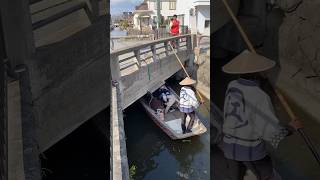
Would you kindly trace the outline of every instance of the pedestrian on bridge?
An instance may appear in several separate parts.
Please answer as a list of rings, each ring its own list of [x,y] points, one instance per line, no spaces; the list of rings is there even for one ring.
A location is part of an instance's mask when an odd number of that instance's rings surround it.
[[[197,82],[196,81],[188,77],[187,77],[179,83],[182,87],[180,91],[180,110],[183,114],[184,112],[184,117],[182,121],[181,122],[181,126],[183,134],[192,132],[191,130],[193,126],[195,118],[195,108],[196,110],[199,106],[199,103],[195,95],[195,93],[192,86],[193,85]],[[187,126],[186,127],[186,122],[187,116],[189,116],[190,120]]]
[[[270,97],[260,87],[261,80],[259,73],[270,69],[275,66],[275,62],[266,58],[256,58],[254,54],[245,51],[223,67],[223,72],[230,74],[239,75],[238,79],[230,82],[227,89],[225,97],[224,110],[223,135],[221,146],[228,165],[228,172],[230,180],[243,180],[246,170],[250,169],[259,180],[267,180],[276,179],[277,174],[273,168],[272,161],[266,150],[266,142],[270,143],[276,149],[280,141],[302,126],[300,121],[295,121],[288,125],[283,126],[279,124],[279,120],[275,114]]]
[[[177,15],[173,15],[172,19],[171,19],[169,27],[170,27],[170,32],[171,36],[178,36],[179,34],[180,23],[178,19],[177,21]],[[176,40],[171,42],[173,47],[176,48],[176,47],[178,43],[177,43],[178,41]]]

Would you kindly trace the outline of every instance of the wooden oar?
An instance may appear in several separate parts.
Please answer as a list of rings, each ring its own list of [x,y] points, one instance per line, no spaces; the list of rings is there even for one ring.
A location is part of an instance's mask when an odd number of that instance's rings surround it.
[[[244,31],[238,20],[235,16],[229,5],[226,0],[222,0],[228,12],[233,20],[239,31],[242,37],[246,43],[248,47],[251,52],[257,54],[253,46],[248,37]],[[290,117],[291,121],[293,121],[293,122],[297,120],[297,117],[296,116],[289,105],[286,100],[281,93],[277,88],[273,87],[275,92],[281,103]],[[312,153],[319,164],[320,166],[320,159],[319,155],[309,137],[307,136],[302,128],[297,129],[297,130],[304,140]]]
[[[187,77],[191,78],[183,65],[182,62],[174,50],[171,44],[172,43],[167,43],[169,44],[177,59],[184,71],[187,76]],[[201,103],[204,103],[204,101],[202,97],[202,96],[199,91],[195,88],[197,93],[200,98]]]

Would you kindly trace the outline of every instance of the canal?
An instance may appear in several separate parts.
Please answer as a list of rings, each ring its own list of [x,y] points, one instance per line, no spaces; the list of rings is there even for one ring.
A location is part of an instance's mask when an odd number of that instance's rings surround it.
[[[202,135],[182,140],[172,140],[153,122],[145,112],[142,106],[138,101],[125,110],[125,118],[124,118],[129,165],[132,169],[131,173],[133,176],[134,180],[150,180],[177,179],[208,180],[210,177],[210,136],[209,132]],[[207,107],[201,107],[200,112],[202,121],[209,131],[209,116]],[[174,87],[177,92],[180,88],[177,81],[170,79],[167,83]],[[136,170],[132,170],[134,166]]]
[[[116,39],[112,39],[112,37],[121,36],[126,36],[128,35],[127,31],[123,30],[122,30],[119,28],[115,28],[111,31],[110,36],[111,38],[110,43],[110,47],[112,50],[112,40],[114,44],[113,50],[115,50],[121,48],[127,47],[129,46],[136,45],[148,42],[151,40],[124,40]]]
[[[110,173],[109,175],[110,151],[109,132],[110,112],[108,108],[95,116],[83,124],[73,132],[61,140],[42,154],[41,155],[41,162],[42,166],[43,180],[90,180],[109,179]]]

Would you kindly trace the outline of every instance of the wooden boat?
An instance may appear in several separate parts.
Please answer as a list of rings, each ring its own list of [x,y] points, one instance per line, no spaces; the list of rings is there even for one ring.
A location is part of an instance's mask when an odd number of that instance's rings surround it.
[[[191,130],[193,132],[183,134],[182,131],[181,126],[181,122],[183,118],[184,114],[179,111],[179,97],[174,91],[174,90],[169,87],[167,87],[171,93],[175,98],[175,102],[173,106],[172,107],[173,111],[166,114],[164,114],[164,118],[162,121],[159,114],[157,114],[156,110],[152,109],[150,105],[151,101],[157,97],[153,97],[151,93],[146,94],[145,96],[140,99],[140,101],[145,110],[149,116],[155,123],[158,126],[172,139],[182,139],[187,138],[193,136],[200,135],[206,132],[208,130],[207,129],[203,124],[197,115],[195,117],[195,121],[193,126]],[[187,117],[186,124],[188,124],[190,119],[188,115]]]

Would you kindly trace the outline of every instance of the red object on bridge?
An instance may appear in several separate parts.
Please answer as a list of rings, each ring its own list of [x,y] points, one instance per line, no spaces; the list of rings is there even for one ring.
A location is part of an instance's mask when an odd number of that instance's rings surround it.
[[[170,31],[172,35],[179,35],[179,31],[180,23],[178,20],[174,19],[173,21],[172,19],[172,25]]]

